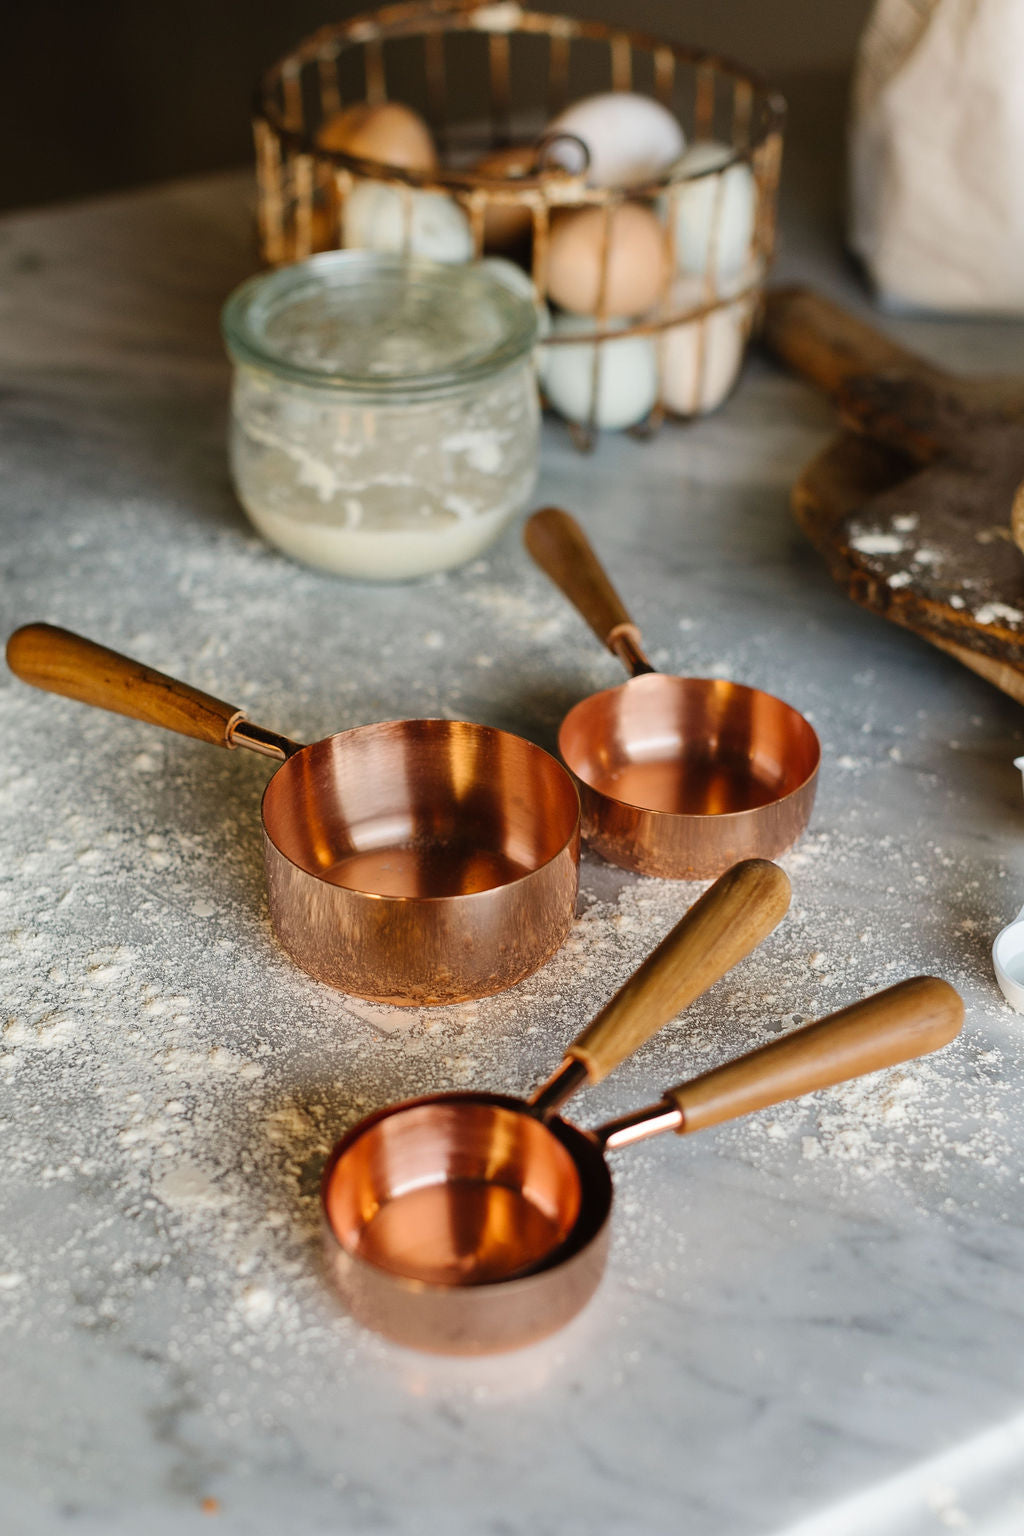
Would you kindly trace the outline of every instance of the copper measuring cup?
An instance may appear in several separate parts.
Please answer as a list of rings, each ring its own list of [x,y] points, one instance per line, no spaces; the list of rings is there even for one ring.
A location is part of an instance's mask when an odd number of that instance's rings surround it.
[[[410,1346],[464,1354],[509,1348],[556,1328],[581,1306],[597,1283],[607,1239],[590,1230],[595,1171],[580,1179],[577,1168],[603,1165],[599,1145],[556,1117],[556,1111],[583,1085],[598,1082],[747,954],[779,923],[788,906],[791,886],[781,868],[755,859],[727,871],[698,901],[568,1049],[560,1066],[528,1100],[486,1092],[448,1092],[390,1106],[360,1121],[335,1147],[322,1178],[328,1270],[358,1320]],[[586,1229],[587,1240],[550,1278],[508,1279],[539,1266]]]
[[[557,1117],[545,1120],[521,1101],[496,1095],[454,1095],[401,1104],[363,1122],[338,1147],[325,1175],[324,1198],[332,1228],[335,1276],[357,1318],[402,1343],[438,1352],[469,1355],[515,1348],[545,1336],[570,1320],[590,1299],[603,1273],[609,1242],[613,1187],[604,1154],[670,1129],[682,1136],[936,1050],[956,1037],[963,1021],[963,1003],[952,987],[935,977],[917,977],[889,988],[673,1088],[652,1106],[586,1132]],[[481,1268],[463,1272],[459,1263],[479,1255]]]
[[[527,520],[524,537],[530,554],[632,676],[628,682],[587,697],[567,713],[559,732],[559,751],[581,788],[584,839],[609,862],[649,875],[680,879],[709,878],[743,856],[775,857],[791,845],[805,828],[813,807],[821,744],[809,722],[792,707],[769,693],[721,679],[685,678],[656,673],[643,651],[641,636],[577,522],[560,508],[545,508]]]
[[[445,1004],[481,997],[508,988],[534,971],[561,946],[574,920],[578,878],[580,802],[572,779],[551,755],[510,732],[464,722],[412,720],[363,725],[307,746],[248,721],[241,710],[65,630],[33,623],[12,634],[6,652],[11,670],[32,685],[224,747],[243,746],[280,762],[262,800],[263,845],[272,924],[284,948],[312,977],[360,997],[400,1005]]]

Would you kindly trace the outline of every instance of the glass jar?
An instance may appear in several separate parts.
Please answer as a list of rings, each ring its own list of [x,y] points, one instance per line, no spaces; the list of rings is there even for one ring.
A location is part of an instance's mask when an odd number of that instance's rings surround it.
[[[325,253],[246,282],[229,298],[222,315],[225,340],[234,365],[230,462],[236,491],[255,527],[288,555],[345,575],[372,580],[408,579],[453,567],[477,556],[526,503],[536,479],[540,408],[532,356],[538,318],[524,274],[489,261],[453,267],[366,250]]]

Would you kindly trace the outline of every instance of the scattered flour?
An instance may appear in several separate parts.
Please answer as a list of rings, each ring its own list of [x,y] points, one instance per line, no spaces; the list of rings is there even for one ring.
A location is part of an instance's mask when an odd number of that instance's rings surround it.
[[[882,532],[865,532],[853,534],[850,541],[852,547],[862,553],[870,555],[888,555],[902,553],[907,547],[907,541],[898,534]]]
[[[1024,614],[1020,610],[1009,605],[994,601],[985,604],[974,611],[974,616],[977,622],[986,625],[1002,622],[1013,625],[1024,624]]]
[[[175,1167],[154,1177],[152,1187],[157,1197],[173,1210],[181,1211],[200,1210],[220,1210],[224,1203],[224,1195],[206,1168],[183,1160]]]
[[[31,751],[0,767],[0,830],[9,859],[0,891],[4,1011],[0,1018],[0,1150],[10,1199],[56,1211],[45,1228],[7,1220],[0,1283],[0,1327],[29,1331],[43,1314],[54,1339],[77,1327],[133,1327],[155,1284],[174,1286],[167,1359],[244,1357],[254,1376],[285,1355],[295,1368],[383,1349],[343,1314],[322,1277],[318,1179],[331,1145],[358,1117],[394,1099],[449,1086],[527,1091],[556,1065],[563,1048],[695,899],[699,885],[637,879],[585,857],[579,918],[564,947],[542,970],[505,996],[438,1010],[398,1010],[339,996],[299,973],[273,942],[257,840],[265,764],[168,738],[135,749],[142,728],[11,689],[7,738],[29,742],[43,714],[53,763]],[[986,1188],[990,1204],[1017,1192],[1013,1132],[1022,1039],[988,978],[986,938],[1020,902],[1007,900],[1006,865],[988,850],[967,873],[936,838],[936,816],[883,838],[862,820],[897,784],[946,793],[920,770],[919,733],[945,743],[951,729],[914,721],[878,729],[879,668],[853,670],[844,700],[807,686],[798,702],[817,722],[827,749],[816,829],[783,861],[794,879],[795,903],[780,930],[729,978],[573,1108],[585,1125],[649,1102],[668,1086],[912,972],[935,971],[975,991],[967,1036],[943,1055],[721,1127],[685,1149],[656,1142],[616,1160],[615,1264],[627,1287],[676,1270],[673,1295],[684,1284],[692,1236],[683,1217],[658,1226],[649,1197],[671,1162],[685,1154],[692,1179],[740,1166],[752,1181],[831,1211],[851,1205],[885,1225],[911,1205],[937,1220],[959,1220]],[[616,667],[538,573],[519,589],[500,584],[486,563],[463,592],[474,626],[469,654],[495,657],[493,669],[457,667],[459,687],[492,677],[514,647],[549,696],[551,732],[575,692],[619,681]],[[303,623],[282,615],[267,673],[295,679],[272,694],[239,688],[253,715],[310,738],[325,727]],[[715,625],[689,619],[650,626],[666,667],[764,680],[770,630],[724,646]],[[456,685],[429,692],[452,647],[437,585],[436,617],[418,623],[431,657],[425,704],[463,715]],[[135,647],[220,693],[224,613],[212,608],[204,663]],[[339,640],[339,728],[365,718],[367,701],[350,683],[358,669]],[[551,640],[575,631],[573,668],[552,687]],[[55,1240],[88,1278],[75,1292],[52,1254]],[[98,785],[117,780],[119,793],[82,801],[84,769]],[[253,544],[243,575],[256,588],[265,550]],[[200,563],[193,584],[212,603]]]

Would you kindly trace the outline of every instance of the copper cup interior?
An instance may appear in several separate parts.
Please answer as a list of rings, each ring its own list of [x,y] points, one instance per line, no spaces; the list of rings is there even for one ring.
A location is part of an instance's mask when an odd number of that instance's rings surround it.
[[[814,729],[794,708],[770,694],[728,681],[648,674],[585,699],[565,716],[558,743],[566,764],[582,782],[601,795],[640,809],[673,814],[711,816],[754,810],[776,802],[797,790],[817,771],[821,749]]]
[[[387,897],[460,897],[506,885],[542,867],[559,854],[574,836],[580,812],[575,787],[559,763],[542,749],[508,732],[463,722],[412,720],[359,727],[305,747],[282,764],[268,785],[263,802],[264,826],[275,847],[302,870],[336,886]]]
[[[447,1094],[401,1104],[369,1118],[340,1142],[324,1175],[323,1204],[332,1234],[349,1255],[392,1275],[430,1286],[480,1287],[533,1270],[564,1250],[571,1237],[589,1238],[600,1228],[610,1205],[610,1181],[600,1150],[582,1132],[556,1121],[557,1131],[533,1116],[520,1101],[495,1095]],[[584,1205],[587,1209],[586,1234],[579,1231]]]

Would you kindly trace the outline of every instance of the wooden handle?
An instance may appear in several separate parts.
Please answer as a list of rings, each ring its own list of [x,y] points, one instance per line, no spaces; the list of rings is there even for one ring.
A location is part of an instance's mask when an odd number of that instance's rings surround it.
[[[580,525],[570,514],[558,508],[548,507],[534,513],[527,521],[524,532],[524,541],[532,558],[576,608],[603,644],[613,650],[612,639],[624,629],[631,631],[639,644],[639,633],[621,599],[615,590]]]
[[[813,290],[795,286],[772,288],[766,297],[761,338],[782,362],[835,398],[839,396],[851,378],[894,371],[930,383],[950,381],[948,375]]]
[[[1024,414],[1024,380],[1018,375],[953,375],[897,343],[813,290],[795,286],[771,288],[766,296],[761,338],[779,360],[832,396],[840,399],[851,380],[868,375],[892,375],[956,397],[976,410],[1018,417]]]
[[[590,1083],[598,1082],[749,953],[777,926],[790,904],[790,883],[784,871],[767,860],[751,859],[737,864],[727,871],[704,893],[636,972],[575,1041],[565,1053],[585,1066]]]
[[[975,378],[960,378],[932,364],[813,291],[796,287],[771,290],[766,300],[762,337],[782,362],[828,393],[838,403],[846,424],[922,464],[949,453],[955,443],[970,450],[978,425],[1020,405],[1021,381]]]
[[[696,1131],[934,1051],[957,1037],[964,1019],[964,1003],[950,984],[933,977],[918,977],[900,983],[766,1045],[664,1094],[683,1114],[678,1134]]]
[[[243,715],[243,711],[64,629],[42,623],[25,626],[12,633],[7,645],[8,666],[20,679],[36,687],[218,745],[228,746],[228,727]]]

